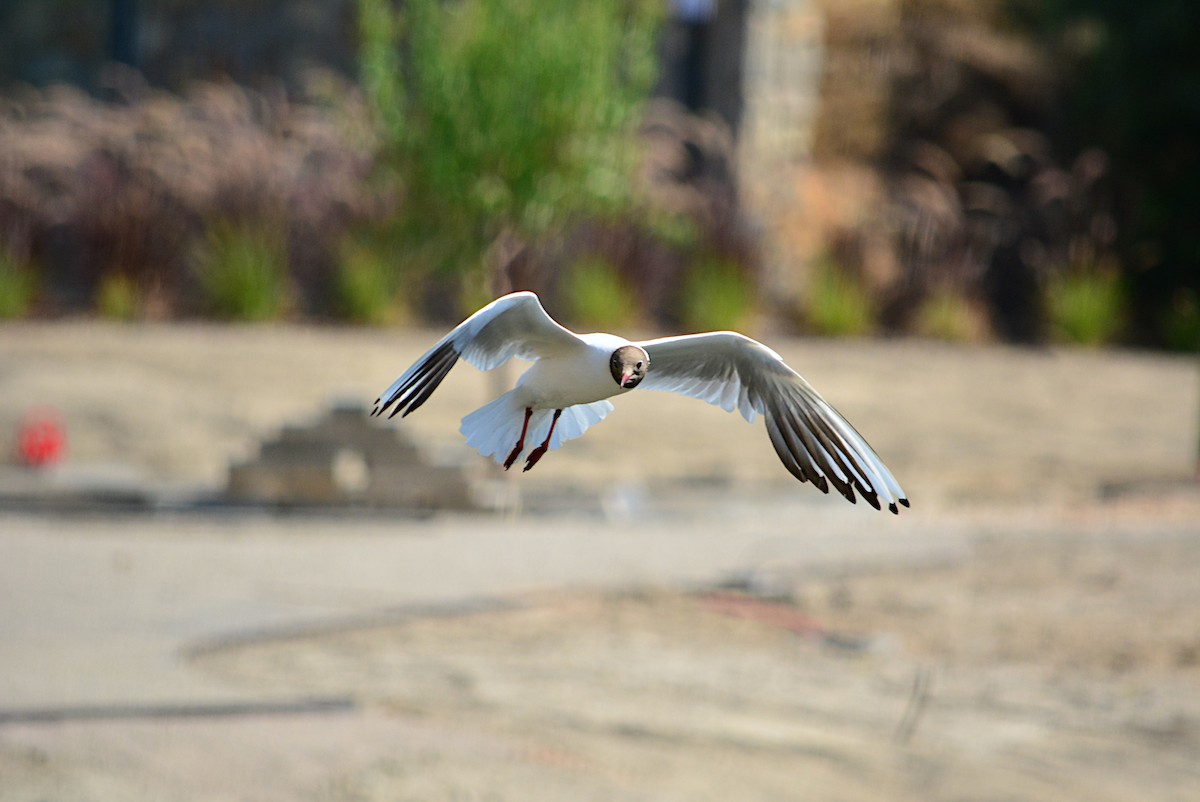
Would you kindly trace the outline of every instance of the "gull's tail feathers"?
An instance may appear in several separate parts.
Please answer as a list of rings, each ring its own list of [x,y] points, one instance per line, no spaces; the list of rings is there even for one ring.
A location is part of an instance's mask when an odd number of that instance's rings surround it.
[[[520,437],[524,420],[525,406],[516,396],[516,390],[511,390],[463,418],[460,429],[468,444],[483,456],[492,458],[497,464],[503,464]],[[604,419],[613,407],[607,400],[565,408],[556,426],[550,444],[550,450],[557,449],[563,444],[582,435],[589,428]],[[553,414],[552,409],[535,409],[531,416],[522,451],[517,458],[518,462],[522,460],[545,439]]]

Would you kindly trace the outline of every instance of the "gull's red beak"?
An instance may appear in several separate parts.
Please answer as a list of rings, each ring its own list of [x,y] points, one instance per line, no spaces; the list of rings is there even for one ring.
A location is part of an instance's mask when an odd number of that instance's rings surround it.
[[[622,372],[620,384],[621,388],[625,388],[632,377],[628,372]]]

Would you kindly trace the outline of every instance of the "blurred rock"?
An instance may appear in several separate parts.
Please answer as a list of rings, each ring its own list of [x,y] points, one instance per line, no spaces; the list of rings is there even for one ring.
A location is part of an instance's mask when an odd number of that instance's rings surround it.
[[[229,501],[290,507],[331,506],[356,506],[393,509],[475,509],[466,475],[460,468],[434,465],[397,430],[373,425],[361,404],[342,402],[310,426],[286,426],[277,438],[264,443],[257,458],[231,467],[226,495]]]

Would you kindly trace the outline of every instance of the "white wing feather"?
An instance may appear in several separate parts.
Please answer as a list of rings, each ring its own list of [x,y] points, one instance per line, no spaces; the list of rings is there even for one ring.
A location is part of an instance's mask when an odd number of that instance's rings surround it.
[[[773,350],[754,340],[734,332],[715,332],[660,339],[638,343],[650,355],[650,366],[640,388],[678,393],[703,400],[730,412],[737,410],[750,423],[760,414],[764,416],[769,437],[783,465],[801,481],[811,481],[826,494],[831,482],[847,500],[856,501],[855,490],[877,509],[882,501],[894,513],[897,503],[908,506],[906,495],[890,471],[861,435]]]
[[[552,319],[545,311],[536,295],[530,292],[517,292],[499,298],[473,314],[440,340],[381,394],[372,414],[381,415],[394,405],[390,417],[400,412],[402,417],[420,407],[441,382],[460,357],[480,370],[492,370],[514,357],[527,360],[563,352],[582,346],[582,340]]]

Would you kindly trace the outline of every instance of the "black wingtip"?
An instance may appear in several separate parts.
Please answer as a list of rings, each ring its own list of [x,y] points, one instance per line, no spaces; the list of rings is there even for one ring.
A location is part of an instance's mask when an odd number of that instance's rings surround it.
[[[899,503],[906,508],[910,508],[910,501],[906,498],[899,499]]]
[[[898,515],[898,509],[895,503],[890,503],[888,506],[889,511],[894,514]]]
[[[880,510],[881,506],[876,493],[864,492],[860,490],[863,498],[876,510]]]

